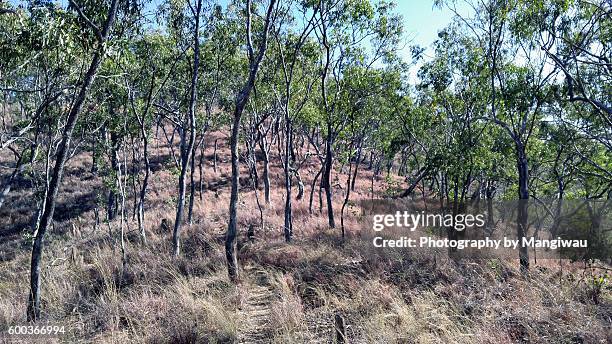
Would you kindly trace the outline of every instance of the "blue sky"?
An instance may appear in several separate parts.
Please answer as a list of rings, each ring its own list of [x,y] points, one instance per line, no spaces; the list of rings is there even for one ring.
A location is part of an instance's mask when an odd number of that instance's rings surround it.
[[[417,72],[420,66],[433,55],[432,45],[438,37],[438,32],[450,24],[452,21],[454,14],[448,7],[434,7],[434,0],[396,0],[397,5],[396,12],[402,15],[404,26],[404,36],[406,46],[400,53],[405,62],[411,62],[410,46],[417,45],[426,48],[424,55],[424,59],[410,68],[408,79],[409,83],[414,83],[417,79]],[[463,1],[458,1],[456,5],[456,11],[462,15],[466,15],[470,13],[470,8]]]
[[[447,26],[452,20],[453,15],[452,11],[445,7],[441,8],[433,8],[433,0],[401,0],[397,2],[397,10],[403,17],[406,39],[411,40],[411,45],[419,45],[425,47],[429,47],[437,38],[438,31]]]

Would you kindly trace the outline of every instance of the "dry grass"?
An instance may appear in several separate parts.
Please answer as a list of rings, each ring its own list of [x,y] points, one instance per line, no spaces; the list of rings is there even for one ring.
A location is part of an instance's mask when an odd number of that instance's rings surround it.
[[[269,343],[329,342],[333,334],[333,317],[337,312],[345,318],[350,341],[356,343],[609,343],[612,309],[610,290],[605,288],[595,303],[586,271],[566,262],[562,274],[554,263],[544,261],[525,278],[518,272],[516,262],[496,261],[455,261],[442,257],[434,258],[403,252],[377,252],[361,239],[355,218],[347,215],[348,241],[341,242],[338,230],[328,230],[325,212],[319,213],[316,192],[313,215],[308,212],[308,191],[316,166],[306,167],[302,176],[307,187],[304,199],[294,201],[295,238],[292,244],[283,243],[282,234],[284,193],[281,185],[282,169],[277,161],[270,166],[273,184],[271,205],[264,205],[265,228],[256,228],[256,241],[247,243],[244,228],[260,222],[253,189],[244,187],[238,207],[240,234],[240,264],[264,269],[275,296],[270,303]],[[193,226],[184,226],[182,258],[170,259],[170,233],[160,229],[161,219],[174,220],[175,178],[168,167],[173,165],[166,147],[153,150],[160,161],[153,174],[148,199],[145,225],[149,239],[147,247],[141,247],[134,232],[128,232],[128,263],[123,267],[116,239],[118,222],[107,225],[94,226],[95,192],[103,190],[101,181],[90,174],[87,153],[72,159],[60,201],[62,214],[48,237],[43,269],[43,321],[66,325],[66,342],[131,343],[235,343],[241,328],[240,308],[244,303],[244,291],[257,283],[245,275],[238,287],[227,280],[222,242],[229,199],[229,154],[225,137],[215,132],[207,141],[206,156],[211,156],[213,139],[220,138],[219,167],[216,173],[212,171],[212,161],[206,160],[204,179],[206,188],[202,201],[196,196]],[[5,333],[9,326],[24,323],[28,286],[29,256],[27,241],[20,236],[33,207],[13,196],[14,207],[3,209],[0,255],[0,332]],[[360,170],[354,201],[370,197],[370,171]],[[339,213],[344,191],[336,187],[334,198]],[[380,193],[390,187],[384,180],[376,180],[375,192]],[[136,230],[136,223],[129,214],[128,231]],[[336,172],[334,178],[344,185],[345,177]]]

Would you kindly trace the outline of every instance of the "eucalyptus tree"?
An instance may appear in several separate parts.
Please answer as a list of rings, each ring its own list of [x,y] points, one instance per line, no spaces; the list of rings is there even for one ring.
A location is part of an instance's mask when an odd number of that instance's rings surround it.
[[[517,222],[517,234],[520,239],[526,235],[528,222],[527,204],[529,197],[529,180],[528,155],[530,142],[534,139],[547,107],[550,107],[552,92],[550,85],[554,79],[555,71],[548,68],[545,53],[536,48],[536,37],[523,34],[522,23],[524,13],[521,9],[521,1],[491,1],[468,2],[474,10],[473,17],[457,15],[457,21],[464,31],[473,37],[482,53],[482,64],[480,68],[483,75],[489,79],[490,85],[487,93],[490,105],[484,120],[498,125],[512,140],[516,162],[518,203]],[[526,246],[519,249],[519,258],[522,271],[529,269],[529,260]]]
[[[379,139],[385,140],[385,132],[378,136],[376,131],[389,129],[393,131],[393,127],[397,124],[397,113],[403,109],[409,96],[402,76],[406,71],[404,63],[389,63],[385,66],[374,66],[363,67],[357,66],[347,73],[346,104],[349,117],[349,126],[345,136],[354,147],[353,159],[349,159],[349,167],[352,171],[352,176],[347,176],[347,182],[350,182],[350,191],[355,191],[355,187],[358,171],[366,155],[366,150],[375,151]],[[354,160],[354,168],[351,167]]]
[[[284,117],[283,98],[284,89],[283,70],[280,60],[278,45],[278,38],[274,38],[275,43],[270,42],[266,54],[266,58],[262,61],[259,71],[256,90],[249,99],[246,113],[249,117],[248,119],[249,127],[245,136],[245,144],[255,149],[258,145],[261,157],[262,172],[261,177],[257,170],[257,156],[251,156],[254,160],[250,170],[251,175],[254,179],[254,185],[257,190],[260,185],[260,179],[263,183],[265,205],[271,204],[270,162],[274,159],[272,149],[276,148],[277,158],[285,168],[285,155],[283,148],[286,143],[287,134],[282,130]],[[278,32],[271,31],[270,35],[279,36]]]
[[[402,104],[403,91],[401,76],[402,66],[390,65],[378,68],[371,66],[351,66],[346,69],[343,79],[344,85],[338,103],[338,109],[347,115],[347,127],[338,135],[338,142],[344,145],[344,149],[340,150],[339,159],[343,165],[348,164],[344,199],[340,213],[342,236],[345,236],[344,215],[345,209],[349,203],[359,167],[361,163],[364,146],[368,140],[373,128],[381,126],[381,122],[385,122],[392,126],[396,118],[395,114]]]
[[[536,46],[544,51],[549,62],[556,68],[558,75],[557,80],[563,80],[561,84],[556,84],[555,95],[560,105],[558,114],[554,118],[576,133],[574,138],[591,142],[594,147],[598,147],[609,154],[612,149],[612,107],[609,96],[612,90],[611,44],[612,6],[609,1],[602,0],[592,1],[551,1],[520,2],[522,15],[517,18],[514,30],[522,37],[537,37]],[[586,162],[592,165],[594,171],[603,180],[610,180],[612,175],[604,162],[598,159],[592,159],[588,156],[592,149],[583,150],[574,144],[574,151]]]
[[[128,155],[129,143],[137,131],[136,127],[129,116],[128,107],[123,105],[128,102],[128,93],[121,77],[122,73],[121,64],[122,52],[102,61],[99,68],[98,75],[105,78],[106,82],[93,84],[89,93],[96,96],[97,107],[88,107],[87,112],[93,121],[89,123],[85,118],[77,125],[76,129],[87,128],[91,130],[86,132],[96,134],[96,129],[92,126],[100,126],[103,140],[99,143],[102,147],[100,156],[104,159],[100,159],[95,163],[102,167],[101,179],[108,190],[107,205],[107,221],[109,232],[115,243],[118,239],[123,265],[127,264],[126,237],[127,216],[129,212],[126,207],[127,199],[127,185],[131,174],[128,168]],[[119,38],[115,43],[115,50],[123,51]],[[113,231],[113,222],[118,217],[118,231]],[[94,147],[94,156],[96,153],[97,147]]]
[[[180,159],[175,159],[178,172],[178,194],[173,236],[173,256],[180,255],[180,231],[182,226],[187,188],[187,175],[189,171],[189,182],[188,223],[193,224],[193,211],[197,183],[195,177],[197,151],[204,143],[205,135],[210,126],[217,127],[222,123],[223,115],[215,112],[215,107],[226,108],[230,98],[231,86],[236,78],[236,60],[237,49],[235,45],[236,23],[222,11],[221,7],[211,2],[198,1],[194,4],[187,2],[170,2],[163,8],[169,38],[176,45],[173,49],[177,63],[172,76],[165,85],[155,105],[166,120],[175,127],[171,138],[168,142],[174,158],[172,148],[174,133],[178,131],[180,144]],[[200,197],[202,201],[204,155],[201,151],[198,166],[200,172]],[[189,80],[180,78],[185,75],[191,76]]]
[[[604,126],[612,127],[612,105],[608,96],[612,90],[612,67],[611,63],[612,43],[611,29],[612,25],[612,4],[606,0],[585,1],[573,0],[568,1],[550,0],[523,2],[520,8],[522,14],[517,22],[517,30],[526,35],[539,35],[538,44],[548,57],[561,72],[565,79],[566,86],[564,90],[569,102],[581,102],[593,108]]]
[[[124,195],[121,191],[120,183],[122,166],[121,153],[124,149],[125,141],[133,132],[127,127],[124,118],[127,114],[125,104],[128,98],[125,86],[120,77],[123,73],[120,66],[121,53],[108,58],[102,62],[98,72],[99,76],[104,77],[107,82],[92,85],[90,98],[96,101],[96,106],[86,108],[88,115],[75,129],[86,127],[90,133],[95,135],[97,131],[94,127],[100,125],[100,139],[94,140],[92,152],[94,168],[102,167],[103,171],[100,175],[107,190],[106,203],[106,220],[110,226],[120,212],[125,212],[121,205],[121,199]],[[93,123],[89,123],[85,119],[91,119]],[[121,44],[116,41],[116,48]],[[123,47],[116,50],[124,51]]]
[[[338,109],[341,92],[344,86],[343,79],[344,72],[348,66],[358,65],[369,68],[375,64],[392,61],[402,33],[401,18],[392,12],[394,4],[383,1],[373,4],[368,1],[336,1],[320,0],[318,4],[318,12],[315,30],[315,34],[319,42],[321,51],[320,96],[321,101],[322,125],[325,131],[325,156],[321,184],[325,192],[327,207],[328,223],[331,228],[335,228],[335,223],[332,199],[331,173],[333,169],[334,155],[334,142],[347,124],[349,118]]]
[[[236,247],[237,227],[237,207],[239,188],[239,168],[238,139],[242,115],[255,84],[259,68],[265,54],[268,44],[269,32],[274,23],[275,18],[274,11],[277,6],[276,0],[270,0],[267,6],[266,12],[258,41],[256,47],[254,44],[252,30],[253,32],[253,18],[252,9],[253,5],[251,0],[247,0],[246,5],[246,46],[248,61],[248,69],[246,79],[242,87],[236,94],[233,116],[230,142],[231,160],[231,189],[229,209],[229,222],[225,242],[226,257],[228,266],[228,275],[232,281],[236,281],[238,277],[238,268]]]
[[[272,148],[275,142],[280,146],[280,137],[275,130],[279,125],[280,106],[276,96],[277,94],[275,86],[278,82],[280,73],[276,59],[268,58],[261,62],[260,75],[257,90],[249,99],[246,113],[248,114],[248,128],[245,129],[245,143],[248,149],[253,153],[249,158],[253,160],[249,165],[249,172],[252,177],[256,193],[262,179],[263,185],[264,202],[267,206],[271,203],[270,192],[271,188],[270,179],[270,165]],[[254,152],[258,145],[261,156],[262,173],[260,178],[257,168],[257,156]]]
[[[532,136],[533,130],[537,129],[536,124],[542,117],[541,109],[544,98],[542,88],[546,83],[540,79],[528,68],[507,65],[504,73],[506,78],[501,85],[501,96],[504,100],[504,107],[500,106],[499,109],[491,119],[495,123],[502,127],[512,140],[515,148],[516,164],[518,179],[519,210],[517,214],[518,236],[521,240],[526,235],[528,222],[527,203],[529,196],[528,144]],[[528,253],[526,247],[521,247],[519,255],[522,270],[527,270],[529,266]],[[535,85],[531,80],[537,79]]]
[[[190,184],[188,218],[189,225],[193,225],[193,209],[195,200],[196,184],[199,184],[200,201],[203,201],[203,171],[205,138],[208,130],[217,128],[226,122],[226,118],[220,114],[216,109],[221,103],[223,97],[230,92],[230,83],[223,79],[223,73],[229,74],[234,77],[234,68],[237,52],[237,48],[234,42],[235,38],[231,38],[229,27],[233,24],[223,20],[222,6],[212,3],[206,3],[206,20],[205,29],[202,34],[202,42],[198,88],[198,101],[201,105],[200,110],[196,112],[196,122],[200,123],[199,128],[196,133],[196,141],[193,147],[190,170]],[[200,155],[198,160],[199,176],[199,182],[195,182],[195,163],[198,149],[200,149]]]
[[[166,37],[158,33],[146,33],[134,42],[131,49],[125,49],[124,54],[123,68],[126,74],[125,85],[127,92],[127,103],[131,114],[135,119],[138,126],[138,132],[142,147],[142,158],[144,166],[144,175],[138,192],[137,215],[138,226],[142,242],[146,244],[145,215],[145,205],[151,171],[149,145],[152,126],[155,120],[154,104],[164,86],[173,73],[177,62],[172,55],[171,41]]]
[[[452,25],[439,33],[434,58],[423,65],[419,73],[421,81],[417,88],[419,92],[419,105],[428,107],[435,125],[425,126],[425,136],[422,129],[415,132],[422,134],[416,138],[422,147],[418,149],[427,151],[424,161],[428,161],[416,176],[421,177],[427,171],[432,174],[441,203],[441,208],[445,211],[451,211],[453,215],[463,211],[471,191],[475,196],[471,197],[478,199],[484,176],[490,166],[486,163],[498,152],[490,146],[498,131],[491,128],[491,123],[479,120],[487,108],[487,80],[482,72],[481,57],[477,40],[460,32],[458,27]],[[447,228],[447,234],[451,240],[456,238],[457,232],[452,228]]]
[[[183,216],[186,190],[186,175],[189,167],[189,163],[192,158],[193,149],[196,138],[196,113],[197,91],[200,57],[200,24],[202,8],[202,0],[197,0],[194,6],[189,2],[187,2],[193,18],[193,39],[192,43],[193,51],[193,63],[191,71],[191,80],[189,88],[188,113],[188,127],[189,137],[187,141],[185,139],[185,125],[181,133],[181,166],[178,184],[178,190],[177,207],[173,233],[173,256],[178,257],[180,253],[180,232],[183,220]]]
[[[292,209],[292,174],[299,175],[294,161],[293,132],[293,119],[302,109],[309,97],[316,78],[312,78],[313,73],[311,61],[314,52],[312,48],[302,51],[315,27],[315,21],[319,5],[314,5],[312,9],[304,3],[297,6],[292,2],[288,2],[282,10],[285,16],[279,20],[278,28],[273,32],[276,45],[277,58],[282,72],[281,79],[281,91],[276,91],[276,96],[281,106],[285,128],[285,140],[283,164],[285,187],[284,236],[286,241],[290,242],[293,232]],[[304,23],[295,33],[291,28],[294,21]],[[293,13],[299,13],[301,18],[295,19]],[[284,26],[288,28],[286,32],[280,32]],[[282,25],[284,21],[288,21],[287,25]]]
[[[551,228],[552,237],[556,237],[562,208],[566,198],[574,198],[579,178],[579,169],[584,163],[576,153],[572,146],[575,139],[575,132],[569,126],[553,121],[542,123],[539,133],[539,144],[537,148],[539,157],[538,161],[532,164],[531,172],[533,181],[529,185],[531,197],[542,206],[555,221]]]
[[[514,143],[518,181],[518,194],[519,198],[517,218],[517,236],[522,239],[527,233],[528,225],[528,211],[529,187],[528,148],[532,134],[536,133],[543,118],[546,108],[550,106],[551,92],[549,85],[555,72],[545,70],[546,63],[539,51],[533,49],[532,42],[519,40],[519,44],[515,46],[509,38],[508,45],[501,45],[510,52],[510,56],[521,56],[525,61],[511,61],[500,59],[500,64],[491,73],[495,74],[500,96],[503,103],[491,106],[498,106],[498,111],[492,111],[489,119],[504,129]],[[522,271],[528,270],[529,262],[527,247],[521,246],[519,250],[519,258]],[[495,94],[495,86],[491,90]]]
[[[95,78],[98,68],[106,53],[109,46],[108,42],[120,4],[119,0],[111,0],[110,3],[87,4],[87,6],[82,6],[71,0],[70,8],[77,13],[78,22],[86,32],[94,34],[91,61],[88,68],[76,90],[72,104],[66,114],[67,118],[62,133],[62,137],[57,152],[40,221],[32,249],[30,284],[30,292],[27,310],[27,319],[32,322],[40,318],[41,304],[40,266],[45,235],[50,226],[55,208],[55,204],[74,129],[89,90]],[[126,4],[123,9],[130,9]],[[129,13],[130,10],[121,12]]]
[[[67,106],[69,90],[74,88],[73,80],[77,75],[76,70],[70,67],[83,56],[77,48],[78,43],[71,34],[74,24],[70,15],[64,10],[51,3],[44,3],[39,6],[29,6],[25,8],[14,8],[8,5],[0,16],[0,90],[2,94],[2,121],[0,131],[0,151],[10,150],[14,158],[13,169],[7,179],[0,182],[0,208],[3,205],[12,188],[14,181],[24,173],[29,174],[35,185],[34,189],[38,205],[44,199],[48,184],[47,177],[36,172],[42,170],[36,167],[41,161],[44,165],[56,146],[52,143],[59,139],[60,122],[58,116],[60,106]]]

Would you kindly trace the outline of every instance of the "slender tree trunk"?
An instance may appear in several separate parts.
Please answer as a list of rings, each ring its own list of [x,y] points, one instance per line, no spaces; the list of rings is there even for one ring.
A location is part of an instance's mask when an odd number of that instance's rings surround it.
[[[151,169],[150,164],[148,146],[149,148],[149,139],[147,125],[147,118],[151,105],[154,86],[154,78],[152,78],[147,97],[147,102],[142,117],[139,116],[133,101],[133,97],[130,97],[130,101],[132,106],[132,109],[139,123],[140,132],[143,148],[143,155],[145,174],[141,185],[140,186],[137,214],[138,226],[142,244],[146,246],[146,232],[144,224],[145,220],[145,201]]]
[[[263,171],[264,193],[265,204],[270,204],[270,188],[269,165],[269,156],[268,147],[266,143],[266,140],[263,134],[262,134],[259,141],[260,148],[262,152],[263,160]]]
[[[521,271],[527,272],[529,268],[529,261],[528,248],[522,245],[523,238],[526,236],[528,227],[528,201],[529,197],[528,184],[528,163],[524,144],[519,141],[516,142],[517,158],[517,166],[519,177],[519,202],[517,216],[517,236],[521,243],[519,250],[519,259]]]
[[[252,168],[249,169],[250,176],[255,184],[255,189],[259,189],[259,175],[257,169],[257,159],[256,155],[253,155],[253,164]],[[248,146],[251,144],[247,143],[247,147]],[[247,150],[248,151],[250,148],[247,149]]]
[[[231,161],[231,188],[229,210],[229,222],[226,235],[225,246],[228,269],[228,274],[231,281],[235,282],[238,278],[238,268],[236,247],[237,245],[237,207],[239,183],[239,167],[238,140],[241,118],[243,112],[251,92],[254,86],[259,66],[266,50],[267,44],[268,32],[270,24],[272,11],[275,6],[276,0],[271,0],[269,4],[263,29],[263,36],[260,43],[257,56],[254,55],[252,43],[251,30],[251,1],[247,0],[246,8],[247,16],[247,41],[249,53],[249,77],[243,88],[237,96],[235,109],[233,115],[233,121],[230,141]]]
[[[317,173],[313,179],[311,186],[311,189],[309,199],[309,213],[312,214],[313,210],[312,211],[313,201],[314,191],[316,183],[323,170],[324,167],[320,168]]]
[[[412,183],[402,194],[397,197],[402,198],[409,196],[410,195],[411,195],[414,190],[418,185],[421,180],[429,173],[429,170],[427,166],[423,166],[417,173],[417,175],[413,178],[413,182]]]
[[[488,181],[485,193],[486,193],[487,205],[487,229],[491,234],[494,228],[494,218],[493,197],[493,189],[490,184],[491,184],[491,181]]]
[[[41,310],[40,301],[40,266],[44,242],[44,237],[52,222],[57,196],[63,175],[64,166],[72,138],[72,135],[84,102],[90,87],[95,77],[103,55],[103,51],[99,50],[94,53],[92,60],[81,85],[78,93],[69,112],[57,153],[51,179],[38,229],[36,233],[32,249],[30,280],[30,290],[27,311],[27,320],[31,322],[39,319]],[[101,33],[101,38],[100,46],[103,46],[113,24],[117,10],[118,0],[112,0],[104,27]]]
[[[253,178],[251,178],[251,181],[255,196],[256,202],[258,208],[260,219],[260,229],[264,230],[264,220],[263,209],[259,197],[258,189]],[[249,164],[251,169],[256,169],[256,160],[255,155],[256,143],[254,139],[247,143],[248,152],[249,158]],[[253,224],[249,224],[249,230],[247,235],[250,240],[254,239],[255,233]],[[250,176],[253,177],[253,174]]]
[[[131,143],[132,159],[132,163],[131,176],[132,174],[131,182],[133,202],[132,213],[132,220],[137,219],[138,204],[139,202],[138,191],[137,183],[139,182],[137,177],[140,172],[140,159],[141,158],[137,157],[136,148],[137,148],[131,135],[130,139]],[[126,174],[127,176],[127,169]]]
[[[190,226],[193,224],[193,213],[195,193],[196,192],[195,183],[195,159],[197,151],[197,147],[198,146],[194,145],[191,158],[190,177],[190,192],[189,196],[188,217],[188,222]]]
[[[213,170],[215,174],[217,171],[217,155],[218,141],[218,137],[214,142],[213,162]]]
[[[285,132],[286,130],[285,139],[284,170],[285,178],[285,188],[286,194],[284,214],[284,234],[286,242],[290,242],[292,235],[292,201],[291,197],[292,191],[291,168],[292,168],[291,159],[291,148],[292,136],[291,121],[290,121],[287,108],[285,108]]]
[[[558,197],[557,204],[555,210],[553,223],[551,227],[551,236],[556,238],[558,228],[559,228],[564,199],[564,193],[565,185],[562,177],[557,175],[558,189]]]
[[[237,211],[236,207],[238,199],[239,175],[238,139],[240,122],[242,113],[242,109],[239,109],[237,105],[234,114],[230,143],[231,161],[231,167],[232,171],[231,178],[231,186],[228,229],[225,242],[226,256],[228,267],[228,275],[232,281],[236,281],[238,277],[238,267],[236,250],[237,224]]]
[[[94,135],[93,141],[92,154],[92,166],[90,172],[95,175],[97,174],[98,170],[98,161],[99,155],[97,146],[98,142],[98,136]]]
[[[184,202],[186,190],[186,174],[192,155],[193,147],[195,143],[196,127],[196,117],[195,117],[197,97],[197,89],[199,62],[199,56],[200,48],[199,39],[200,17],[202,4],[202,0],[198,0],[195,13],[195,23],[193,43],[194,49],[193,72],[191,82],[189,120],[189,139],[187,147],[181,147],[182,159],[180,176],[179,177],[179,193],[177,203],[177,208],[173,234],[173,256],[177,258],[180,254],[180,236],[184,207]],[[181,137],[183,142],[184,132]],[[193,170],[193,160],[191,166]]]
[[[0,207],[1,209],[12,187],[12,185],[16,177],[21,173],[22,173],[26,166],[32,163],[36,159],[36,155],[38,143],[34,143],[29,149],[30,153],[30,158],[28,162],[24,162],[23,160],[26,150],[23,151],[20,156],[13,171],[5,183],[0,193]]]
[[[199,197],[201,202],[203,199],[203,189],[204,189],[203,185],[204,169],[203,171],[205,152],[205,143],[203,142],[200,148],[200,154],[198,166],[199,170]]]
[[[373,173],[372,172],[371,181],[371,200],[373,203],[374,199],[374,185],[375,175],[377,174]]]
[[[344,241],[345,237],[344,214],[345,209],[349,201],[351,189],[351,178],[353,165],[351,161],[350,152],[348,161],[349,165],[349,170],[347,174],[346,191],[345,198],[343,204],[341,208],[341,226],[342,238]],[[356,165],[358,165],[359,161],[360,160],[357,160]],[[349,153],[352,148],[352,146],[349,150]]]
[[[318,191],[319,214],[322,214],[323,212],[323,203],[324,205],[323,198],[323,189],[324,191],[323,185],[323,181],[321,181]],[[325,168],[325,166],[322,167]]]
[[[117,215],[118,209],[118,197],[116,193],[116,189],[112,187],[109,190],[107,201],[107,219],[109,222],[114,220]],[[118,162],[117,158],[118,140],[116,132],[111,132],[111,150],[110,152],[111,168],[114,174],[118,174]]]
[[[300,200],[303,198],[304,194],[304,188],[305,190],[304,184],[301,177],[298,169],[297,168],[293,170],[294,176],[296,179],[297,184],[298,188],[298,194],[296,195],[296,199],[299,200]]]
[[[181,169],[181,162],[178,160],[174,151],[174,137],[177,130],[176,128],[173,128],[172,134],[170,138],[169,139],[165,128],[163,124],[161,126],[162,132],[163,132],[167,142],[167,146],[170,152],[172,158],[174,162],[177,169]],[[183,130],[179,128],[179,133]],[[182,138],[182,133],[181,136]]]
[[[458,187],[459,189],[458,182],[458,177],[453,177],[453,191],[452,212],[452,216],[454,220],[459,212],[459,204]],[[447,238],[450,240],[457,240],[458,236],[458,232],[454,227],[454,222],[452,226],[447,227]],[[456,252],[458,248],[454,247],[449,247],[449,252]],[[449,200],[447,195],[447,199]]]
[[[22,166],[24,166],[25,165],[20,162],[20,161],[16,164],[18,164],[11,175],[9,177],[2,188],[2,190],[0,193],[0,207],[1,209],[11,189],[12,185],[12,184],[18,173],[22,172]]]
[[[298,193],[295,198],[300,201],[303,197],[304,193],[304,184],[300,175],[298,166],[293,166],[293,163],[291,167],[292,176],[296,179],[298,189]],[[294,162],[298,160],[298,154],[295,149],[294,142],[294,133],[292,128],[292,130],[290,147],[291,157],[291,161]]]
[[[173,256],[177,258],[180,254],[180,235],[182,223],[184,208],[186,189],[186,176],[189,163],[190,149],[188,153],[185,148],[181,148],[182,154],[181,167],[178,184],[178,194],[174,226],[173,233]]]
[[[332,198],[331,179],[331,171],[333,167],[332,139],[331,126],[332,125],[328,124],[328,131],[326,143],[326,152],[324,165],[324,169],[322,179],[322,186],[325,192],[326,199],[327,205],[328,223],[331,228],[335,228],[335,223],[334,218]]]
[[[359,166],[361,161],[362,153],[362,145],[363,147],[362,139],[360,139],[359,144],[356,161],[355,166],[353,173],[353,177],[350,185],[351,191],[355,191],[355,182],[357,177],[358,169]]]
[[[144,129],[144,122],[141,126],[141,137],[143,141],[143,156],[145,167],[145,174],[141,186],[139,195],[138,210],[138,225],[141,238],[143,244],[146,244],[146,233],[144,225],[145,217],[145,210],[144,212],[146,195],[150,174],[150,162],[148,154],[148,139],[145,127]]]
[[[125,150],[125,145],[123,145],[123,164],[120,162],[118,165],[116,179],[117,184],[120,195],[120,209],[119,213],[120,217],[120,244],[122,263],[124,269],[127,262],[127,258],[125,238],[125,220],[127,215],[125,210],[126,202],[127,174],[127,158]],[[118,151],[115,151],[118,161]]]

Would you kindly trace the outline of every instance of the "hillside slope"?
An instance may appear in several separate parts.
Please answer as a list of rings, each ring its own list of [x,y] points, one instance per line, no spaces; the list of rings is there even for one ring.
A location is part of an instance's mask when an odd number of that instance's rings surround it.
[[[301,171],[307,193],[303,199],[294,201],[295,240],[288,245],[282,238],[283,203],[282,165],[273,159],[271,204],[264,207],[264,225],[261,229],[255,191],[245,182],[241,191],[239,207],[239,262],[243,271],[241,282],[235,286],[227,279],[223,241],[229,197],[229,154],[226,136],[217,131],[205,140],[204,193],[196,196],[193,225],[184,227],[182,257],[171,259],[171,232],[161,221],[174,219],[176,182],[171,154],[159,138],[153,145],[153,172],[146,210],[147,247],[139,244],[136,221],[131,212],[132,197],[128,197],[127,262],[123,266],[118,241],[119,219],[106,223],[95,218],[104,216],[104,179],[90,172],[91,157],[84,152],[71,159],[61,193],[54,227],[48,238],[44,258],[43,289],[43,322],[65,326],[66,332],[60,342],[137,343],[332,343],[336,316],[343,318],[349,343],[611,343],[612,298],[610,289],[595,282],[605,271],[560,261],[540,261],[526,278],[518,272],[516,261],[458,261],[409,253],[378,252],[360,238],[359,225],[351,212],[358,210],[352,206],[347,212],[347,241],[340,240],[340,229],[328,230],[325,211],[319,213],[318,198],[315,191],[313,214],[309,214],[308,203],[311,182],[317,168],[314,160]],[[6,334],[9,326],[24,324],[29,272],[29,224],[35,208],[24,186],[29,182],[23,179],[0,214],[0,333]],[[370,198],[371,171],[361,165],[353,201]],[[380,195],[401,185],[399,178],[374,178],[374,194]],[[337,171],[334,176],[336,210],[340,209],[344,193],[345,175]],[[217,172],[213,171],[212,143],[217,138],[220,144]],[[249,241],[245,231],[251,224],[255,229],[255,238]],[[248,182],[246,167],[242,176]]]

